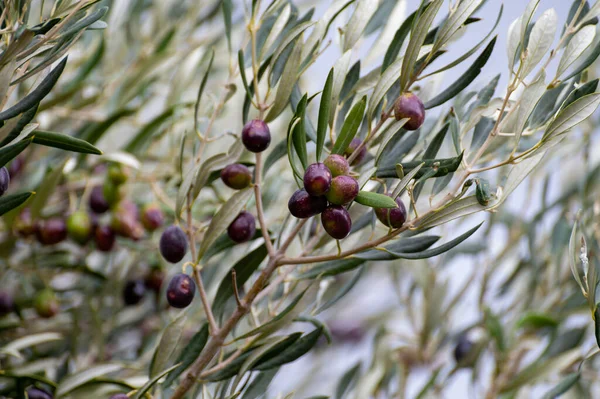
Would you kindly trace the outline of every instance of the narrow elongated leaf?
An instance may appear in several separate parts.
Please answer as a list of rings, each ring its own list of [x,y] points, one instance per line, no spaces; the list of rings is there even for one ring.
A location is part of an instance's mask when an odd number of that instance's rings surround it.
[[[6,345],[0,348],[0,352],[5,353],[11,354],[18,357],[21,350],[27,348],[46,343],[58,341],[63,339],[63,336],[60,334],[52,332],[48,332],[46,333],[42,333],[29,335],[18,338],[12,341]]]
[[[1,216],[25,203],[35,192],[25,192],[23,193],[19,193],[7,195],[0,197],[0,216]]]
[[[307,105],[308,99],[306,94],[305,94],[298,105],[296,112],[296,116],[298,119],[298,123],[293,127],[292,132],[292,138],[295,150],[302,165],[305,170],[308,165],[308,156],[306,147],[307,139],[306,141],[305,118],[305,113]]]
[[[321,96],[321,100],[319,110],[317,130],[316,157],[317,162],[321,161],[322,152],[327,134],[327,129],[332,107],[332,93],[333,85],[334,69],[332,68],[329,73]]]
[[[413,21],[411,32],[411,37],[407,48],[404,57],[401,70],[400,83],[401,91],[406,91],[408,83],[413,76],[415,68],[415,65],[424,42],[433,21],[443,3],[443,0],[433,0],[426,8],[420,16]]]
[[[297,276],[298,280],[312,279],[320,277],[332,276],[353,270],[362,265],[366,260],[355,257],[348,258],[324,262],[318,264],[309,270]]]
[[[323,332],[322,328],[318,328],[310,333],[303,336],[280,353],[268,360],[259,363],[254,369],[259,370],[267,370],[292,362],[305,354],[315,346],[320,336]]]
[[[152,378],[160,374],[167,366],[180,340],[186,319],[185,313],[181,312],[174,320],[170,322],[164,330],[161,339],[156,348],[150,367],[150,377]]]
[[[443,47],[448,42],[463,25],[465,22],[481,4],[484,0],[461,0],[452,12],[436,34],[432,51],[434,52]]]
[[[521,137],[521,135],[531,114],[542,97],[546,90],[545,77],[545,73],[542,73],[538,79],[525,88],[521,97],[521,102],[517,114],[517,119],[515,131],[515,135],[516,143],[518,143]]]
[[[177,364],[159,373],[153,377],[143,386],[138,390],[136,392],[132,399],[141,399],[145,397],[146,393],[150,391],[153,386],[158,383],[159,380],[166,375],[181,365]]]
[[[398,59],[390,65],[382,74],[375,87],[371,96],[367,113],[367,117],[371,118],[386,94],[398,80],[399,73],[403,64],[403,59]]]
[[[275,119],[286,107],[288,103],[298,76],[297,76],[301,60],[302,43],[298,40],[294,45],[292,52],[287,61],[277,89],[274,102],[265,119],[266,123]]]
[[[35,130],[30,135],[33,143],[50,147],[62,149],[68,151],[80,153],[99,155],[103,153],[93,145],[83,140],[63,134],[47,131]]]
[[[348,114],[345,120],[340,133],[336,140],[332,150],[332,154],[343,154],[354,137],[355,137],[362,122],[366,106],[367,97],[365,95],[360,101],[355,104]]]
[[[600,40],[597,40],[595,45],[593,49],[585,59],[580,64],[573,68],[572,72],[563,78],[563,82],[564,81],[568,80],[577,75],[586,69],[593,64],[596,59],[600,56]]]
[[[233,6],[232,4],[232,0],[223,0],[221,4],[222,6],[223,15],[225,28],[226,38],[227,36],[228,49],[231,51],[232,46],[231,45],[232,17],[232,10]]]
[[[253,188],[246,188],[235,193],[219,210],[212,219],[203,239],[198,252],[197,259],[199,261],[207,250],[239,214],[253,194]]]
[[[392,194],[392,198],[396,198],[401,195],[410,182],[417,174],[422,167],[423,167],[424,163],[421,163],[421,164],[414,168],[408,173],[403,177],[394,190]]]
[[[61,75],[67,63],[67,57],[65,57],[45,78],[34,90],[12,107],[4,111],[0,112],[0,122],[14,117],[28,110],[33,107],[49,94]]]
[[[544,139],[549,139],[566,132],[585,120],[590,117],[600,104],[600,93],[594,93],[583,97],[574,102],[560,112],[552,122],[544,134]]]
[[[355,366],[346,371],[340,380],[336,388],[335,399],[344,399],[351,391],[352,387],[356,384],[356,380],[360,374],[361,364],[359,361]]]
[[[4,137],[0,143],[0,148],[5,146],[18,137],[25,127],[32,121],[36,114],[38,109],[37,104],[30,109],[23,113],[23,114],[10,132]]]
[[[580,379],[581,375],[578,371],[575,373],[571,373],[566,376],[555,386],[552,389],[545,393],[542,399],[554,399],[558,398],[563,394],[570,390]]]
[[[89,15],[83,18],[70,26],[62,32],[60,33],[62,37],[66,37],[87,28],[91,25],[100,20],[108,11],[108,7],[104,6],[106,7],[101,7],[96,10]]]
[[[200,131],[198,126],[199,116],[199,112],[202,96],[207,83],[214,59],[215,53],[213,49],[208,65],[203,77],[197,93],[196,100],[194,107],[194,127],[197,133]],[[241,74],[244,75],[243,70],[241,70]],[[225,8],[225,5],[222,6]],[[245,75],[243,78],[245,79]]]
[[[59,384],[55,393],[57,398],[61,398],[72,391],[90,382],[99,377],[121,370],[122,366],[118,364],[105,364],[101,365],[97,365],[74,374],[67,377]]]
[[[463,155],[462,152],[459,156],[452,158],[437,159],[429,160],[425,159],[416,161],[405,162],[400,164],[402,167],[405,173],[409,172],[418,166],[423,165],[419,171],[415,176],[417,179],[429,173],[432,168],[437,172],[431,177],[441,177],[456,171],[462,162]],[[391,166],[382,166],[377,169],[376,176],[382,178],[397,178],[397,165]]]
[[[556,75],[559,76],[563,74],[584,52],[593,42],[596,34],[596,27],[594,26],[588,25],[579,30],[570,40],[560,60]]]
[[[257,399],[263,396],[265,392],[267,392],[268,387],[278,371],[278,369],[270,369],[270,370],[259,373],[252,381],[248,386],[243,395],[241,399]]]
[[[386,195],[367,191],[360,191],[355,199],[356,202],[369,207],[376,208],[397,208],[398,206],[394,200],[390,197]]]
[[[312,315],[316,315],[329,308],[335,304],[347,294],[349,293],[359,280],[362,275],[364,271],[364,267],[360,267],[353,277],[341,288],[336,292],[334,296],[318,308]]]
[[[6,146],[0,149],[0,168],[4,166],[13,159],[17,156],[28,147],[32,140],[28,138],[8,146]]]
[[[545,11],[535,24],[532,29],[527,46],[526,55],[525,59],[521,68],[522,74],[521,76],[526,77],[538,64],[546,54],[553,43],[557,28],[557,15],[554,9],[550,9]]]
[[[163,124],[173,117],[177,106],[173,106],[168,109],[150,121],[125,145],[124,150],[134,154],[139,154],[150,142],[153,138],[155,134]]]
[[[209,333],[208,328],[208,323],[205,323],[201,329],[195,334],[185,348],[183,348],[176,362],[179,366],[172,370],[165,380],[164,385],[168,387],[195,361],[202,351],[207,342]]]
[[[480,74],[483,67],[488,61],[496,43],[496,37],[494,37],[478,57],[468,70],[446,89],[438,95],[425,103],[425,108],[430,109],[439,106],[453,98],[463,90]]]
[[[395,34],[393,39],[387,49],[383,60],[381,69],[381,73],[384,73],[391,64],[395,61],[399,54],[404,42],[410,31],[415,17],[417,13],[417,10],[407,17],[398,29]]]
[[[377,9],[379,5],[377,0],[357,0],[357,5],[349,21],[348,22],[346,31],[344,35],[343,48],[344,52],[352,49],[361,36],[367,25],[370,19]]]

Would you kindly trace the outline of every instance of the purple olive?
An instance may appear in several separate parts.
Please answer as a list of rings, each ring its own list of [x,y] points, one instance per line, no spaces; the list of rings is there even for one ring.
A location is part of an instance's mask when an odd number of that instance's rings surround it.
[[[158,205],[154,204],[147,204],[142,210],[141,216],[141,220],[142,224],[146,230],[151,232],[154,231],[162,226],[164,222],[164,215],[162,211]]]
[[[407,212],[405,207],[403,203],[399,197],[394,200],[398,206],[397,208],[375,208],[375,213],[379,221],[385,225],[392,228],[400,228],[405,222],[407,218]],[[387,195],[391,197],[388,193]]]
[[[358,138],[354,138],[344,152],[345,157],[350,157],[359,147],[363,141]],[[367,152],[366,146],[363,146],[358,154],[351,163],[352,166],[360,164],[365,157]]]
[[[305,190],[312,196],[321,196],[328,192],[330,188],[332,177],[331,171],[322,163],[313,163],[307,167],[303,178]]]
[[[352,224],[350,216],[348,212],[344,207],[337,205],[328,206],[321,215],[322,224],[326,232],[332,237],[339,240],[347,237],[350,232]]]
[[[112,250],[114,246],[116,238],[113,230],[108,226],[104,225],[100,225],[95,229],[94,234],[94,240],[96,244],[97,249],[103,252],[108,252]]]
[[[48,391],[38,388],[32,387],[27,390],[27,395],[28,399],[53,399],[53,395],[48,392]]]
[[[10,175],[6,167],[2,167],[1,169],[0,167],[0,196],[1,196],[8,190],[10,181]]]
[[[158,294],[162,287],[164,281],[165,275],[164,271],[157,267],[154,267],[148,272],[144,278],[144,283],[147,289],[151,290]]]
[[[350,171],[350,166],[346,158],[341,155],[337,154],[331,154],[322,162],[330,171],[333,177],[344,175],[348,175]]]
[[[40,317],[46,318],[50,318],[54,316],[59,312],[60,306],[58,301],[54,293],[51,289],[44,289],[38,293],[35,297],[33,302],[35,310]]]
[[[232,164],[227,166],[221,170],[220,175],[221,179],[225,185],[233,189],[239,190],[247,187],[251,184],[252,176],[249,169],[245,165],[241,164]]]
[[[312,196],[307,193],[305,189],[299,189],[290,198],[288,202],[288,209],[293,216],[297,218],[308,218],[317,215],[324,211],[327,206],[327,199],[323,196]]]
[[[468,357],[471,353],[474,347],[474,345],[472,341],[468,339],[465,335],[461,335],[459,338],[453,353],[456,363],[460,363]]]
[[[106,212],[110,207],[110,205],[104,196],[103,187],[100,185],[93,187],[90,193],[89,202],[89,206],[92,211],[97,214],[101,214]]]
[[[396,120],[400,120],[406,118],[410,119],[403,126],[406,130],[410,130],[412,131],[418,129],[423,124],[425,117],[425,109],[423,104],[419,97],[409,92],[402,94],[396,101],[394,105],[394,113]]]
[[[25,165],[25,157],[22,155],[13,159],[9,165],[8,170],[9,174],[12,179],[16,178],[23,170]]]
[[[108,399],[130,399],[126,394],[120,393],[118,394],[113,395]]]
[[[146,290],[144,281],[135,279],[137,280],[131,280],[127,282],[123,290],[123,298],[125,305],[130,306],[138,304],[143,298]]]
[[[256,229],[256,222],[254,217],[250,212],[242,211],[236,218],[228,227],[228,235],[234,242],[239,243],[245,242],[250,240],[255,235]]]
[[[343,205],[351,202],[358,195],[359,189],[358,181],[354,177],[347,176],[341,175],[343,176],[338,176],[332,179],[331,187],[325,196],[330,203],[338,205]]]
[[[262,152],[269,147],[271,140],[270,130],[267,124],[262,120],[257,119],[247,122],[242,131],[242,141],[247,150],[256,153]]]
[[[192,278],[185,274],[180,273],[174,276],[169,283],[166,294],[168,303],[173,307],[181,309],[187,307],[192,301],[195,294],[196,286]]]
[[[183,230],[179,226],[173,225],[165,229],[161,236],[159,246],[160,252],[164,259],[171,263],[177,263],[182,260],[186,253],[188,244],[187,242],[187,238]]]
[[[65,221],[61,218],[51,218],[40,223],[36,231],[37,238],[40,243],[44,245],[52,245],[57,244],[61,242],[67,238],[67,227]]]
[[[14,300],[12,295],[7,292],[1,291],[0,292],[0,317],[6,315],[10,313],[14,310]]]

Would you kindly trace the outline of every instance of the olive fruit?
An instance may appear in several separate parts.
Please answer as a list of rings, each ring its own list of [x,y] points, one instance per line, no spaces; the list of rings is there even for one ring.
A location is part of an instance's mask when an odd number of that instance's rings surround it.
[[[29,208],[24,208],[19,214],[14,223],[14,230],[17,235],[21,237],[28,237],[35,234],[38,228],[38,223],[34,223],[32,219],[31,212]]]
[[[354,138],[350,143],[344,152],[345,157],[350,157],[359,147],[362,143],[362,140],[358,138]],[[365,157],[367,152],[366,146],[362,146],[358,154],[351,163],[351,165],[356,165],[360,164]]]
[[[466,360],[474,349],[474,345],[472,341],[468,339],[465,335],[461,335],[458,339],[458,341],[453,352],[454,358],[457,363],[461,363]]]
[[[139,221],[137,215],[137,207],[135,214],[120,207],[112,216],[111,221],[111,227],[116,234],[136,241],[140,239],[144,235],[144,230],[141,223]]]
[[[165,275],[164,271],[157,267],[153,267],[152,269],[148,271],[148,272],[144,278],[144,283],[146,288],[157,293],[159,293],[162,287],[164,280]]]
[[[96,244],[97,249],[103,252],[107,252],[111,251],[114,246],[116,237],[114,231],[108,226],[104,225],[100,225],[95,229],[94,234],[94,240]]]
[[[186,274],[181,273],[174,276],[169,283],[166,294],[168,303],[173,307],[178,308],[185,308],[191,303],[194,297],[196,289],[195,281]]]
[[[256,153],[262,152],[269,147],[271,140],[270,130],[267,124],[263,120],[255,119],[247,122],[242,131],[242,141],[247,150]]]
[[[423,124],[425,117],[425,109],[423,104],[419,97],[409,92],[405,92],[396,101],[394,105],[394,115],[397,121],[408,117],[408,121],[403,125],[404,129],[413,131],[419,128]]]
[[[34,387],[27,389],[27,395],[28,399],[53,399],[53,395],[47,391],[43,389],[42,389]]]
[[[128,174],[121,165],[117,164],[112,164],[108,166],[107,175],[109,179],[114,185],[118,186],[124,184],[128,179]]]
[[[126,394],[120,393],[118,394],[113,395],[108,399],[129,399],[129,398]]]
[[[87,212],[83,211],[76,211],[71,214],[67,219],[67,233],[70,238],[74,241],[82,245],[86,243],[90,239],[92,232],[93,228],[93,224],[92,220]]]
[[[297,218],[308,218],[323,212],[327,206],[327,199],[323,196],[310,196],[305,189],[300,189],[295,192],[288,201],[288,209],[293,216]]]
[[[110,180],[106,180],[102,187],[102,192],[105,199],[110,206],[118,204],[122,197],[121,188],[120,186],[115,184]]]
[[[147,204],[142,210],[141,216],[141,220],[142,224],[146,230],[150,231],[154,231],[162,226],[164,222],[164,215],[162,211],[158,205],[154,204]]]
[[[14,300],[11,294],[7,293],[9,292],[0,291],[0,317],[6,315],[10,313],[14,310]]]
[[[333,177],[344,175],[348,175],[350,171],[350,166],[346,158],[341,155],[337,154],[331,154],[322,162],[330,171]]]
[[[89,202],[89,206],[92,211],[97,214],[101,214],[106,212],[110,207],[110,205],[104,196],[103,187],[100,185],[97,186],[93,187],[90,193]]]
[[[0,167],[0,196],[1,196],[8,190],[10,181],[10,175],[6,167],[2,167],[1,169]]]
[[[303,180],[305,189],[311,196],[321,196],[328,192],[330,188],[332,179],[332,172],[322,163],[313,163],[306,168]]]
[[[331,184],[330,190],[325,195],[328,201],[333,204],[340,205],[350,203],[358,195],[359,187],[357,180],[353,177],[341,175],[333,178]]]
[[[137,280],[131,280],[127,282],[123,290],[123,299],[125,304],[129,306],[138,304],[143,298],[146,290],[144,281],[135,279]]]
[[[56,315],[59,311],[60,306],[58,301],[54,293],[51,289],[44,289],[35,296],[33,303],[35,309],[37,313],[41,317],[46,318],[50,318]]]
[[[347,237],[350,232],[352,224],[350,216],[348,212],[344,207],[337,205],[331,205],[325,209],[321,215],[322,224],[326,232],[332,237],[339,240]]]
[[[23,171],[25,164],[25,160],[24,156],[21,155],[13,159],[9,165],[8,170],[10,177],[14,179],[16,177]]]
[[[67,235],[67,227],[65,221],[61,218],[56,217],[48,219],[40,223],[36,231],[37,238],[40,243],[44,245],[52,245],[57,244],[61,242],[66,239]]]
[[[233,189],[239,190],[245,188],[249,186],[252,180],[252,176],[249,169],[245,165],[241,164],[230,164],[220,171],[220,175],[221,179],[225,185]]]
[[[375,213],[379,221],[385,225],[392,228],[399,228],[403,225],[407,218],[407,213],[406,209],[402,201],[399,197],[394,200],[398,206],[397,208],[375,208]],[[388,193],[387,195],[391,197]]]
[[[187,251],[187,237],[181,228],[175,225],[171,225],[165,229],[161,236],[159,244],[160,252],[164,259],[172,263],[177,263],[183,259]]]
[[[245,242],[250,240],[255,235],[256,229],[256,222],[254,217],[250,212],[242,211],[228,227],[227,231],[229,236],[234,242],[239,243]]]

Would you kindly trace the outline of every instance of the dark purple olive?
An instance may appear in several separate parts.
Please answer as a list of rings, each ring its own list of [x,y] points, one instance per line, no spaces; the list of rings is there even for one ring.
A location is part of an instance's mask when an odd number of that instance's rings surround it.
[[[110,205],[104,196],[103,187],[100,185],[93,187],[90,193],[89,202],[89,206],[92,211],[97,214],[101,214],[106,212],[110,207]]]
[[[330,190],[327,192],[326,197],[329,202],[333,204],[339,205],[343,205],[351,202],[358,194],[359,190],[359,186],[357,181],[354,177],[347,176],[341,175],[343,176],[338,176],[332,179]]]
[[[123,290],[123,297],[124,303],[128,306],[136,305],[143,299],[146,290],[144,281],[135,279],[137,280],[131,280],[127,282]]]
[[[141,216],[141,220],[142,224],[146,230],[151,232],[154,231],[162,226],[164,222],[164,215],[162,211],[158,205],[154,204],[147,204],[142,210]]]
[[[181,309],[187,307],[192,301],[194,297],[196,289],[196,286],[192,278],[185,274],[180,273],[174,276],[169,283],[166,294],[168,303],[173,307]]]
[[[48,391],[38,388],[33,387],[28,389],[27,390],[27,395],[28,399],[53,399],[53,395],[48,392]]]
[[[144,278],[144,283],[147,289],[151,290],[158,294],[162,287],[164,281],[165,275],[164,271],[157,267],[154,267],[148,272]]]
[[[51,289],[44,289],[35,296],[33,304],[36,311],[39,316],[45,318],[50,318],[54,316],[59,312],[60,306],[58,301],[54,293]]]
[[[331,171],[322,163],[313,163],[307,167],[303,178],[305,190],[312,196],[320,196],[326,194],[330,188],[332,177]]]
[[[256,153],[262,152],[269,147],[271,140],[270,130],[268,126],[264,121],[257,119],[247,122],[242,131],[242,141],[247,150]]]
[[[7,292],[3,291],[0,291],[0,317],[6,315],[10,313],[14,310],[14,300],[12,295]]]
[[[405,207],[403,203],[399,197],[394,200],[398,206],[397,208],[374,208],[377,217],[380,222],[389,227],[394,228],[400,228],[405,222],[407,218],[407,212]],[[388,193],[387,195],[391,197]]]
[[[67,227],[65,221],[61,218],[49,218],[41,223],[40,223],[36,231],[37,238],[40,243],[44,245],[52,245],[57,244],[63,241],[67,238]]]
[[[173,263],[177,263],[183,259],[187,251],[187,238],[183,230],[179,226],[173,225],[165,229],[161,236],[159,246],[161,254],[166,261]]]
[[[473,350],[474,346],[473,342],[466,337],[465,335],[461,335],[459,338],[453,353],[456,363],[462,363],[465,359],[469,357],[469,356]]]
[[[108,226],[104,225],[100,225],[95,229],[94,234],[94,240],[96,244],[97,249],[103,252],[108,252],[112,250],[114,246],[116,238],[113,230]]]
[[[326,232],[332,237],[339,240],[347,237],[350,232],[352,224],[350,216],[348,212],[344,207],[337,205],[328,206],[321,215],[322,224]]]
[[[337,154],[331,154],[322,162],[330,171],[333,177],[344,175],[348,175],[350,171],[350,166],[346,158],[341,155]]]
[[[256,223],[255,218],[250,212],[242,211],[236,218],[228,227],[228,235],[234,242],[239,243],[245,242],[250,240],[255,235],[256,229]]]
[[[118,394],[113,395],[108,399],[130,399],[126,394],[120,393]]]
[[[86,211],[76,211],[71,214],[67,219],[67,233],[70,238],[77,243],[81,245],[87,243],[91,236],[93,227],[92,221],[89,215]]]
[[[419,128],[423,124],[425,117],[425,109],[423,104],[419,97],[409,92],[402,94],[396,101],[394,105],[394,114],[397,121],[406,118],[410,119],[403,125],[404,129],[413,131]]]
[[[359,147],[363,141],[358,138],[354,138],[344,152],[345,157],[350,157]],[[367,152],[366,146],[362,146],[358,154],[351,163],[352,166],[360,164],[365,157]]]
[[[241,164],[232,164],[227,166],[221,170],[220,175],[221,179],[225,185],[233,189],[239,190],[247,187],[251,184],[252,176],[249,169],[245,165]]]
[[[299,189],[290,198],[288,202],[288,209],[293,216],[297,218],[308,218],[317,215],[324,211],[327,206],[327,199],[323,196],[312,196],[307,193],[305,189]]]
[[[8,190],[10,182],[10,175],[6,167],[2,167],[1,169],[0,167],[0,196],[1,196]]]

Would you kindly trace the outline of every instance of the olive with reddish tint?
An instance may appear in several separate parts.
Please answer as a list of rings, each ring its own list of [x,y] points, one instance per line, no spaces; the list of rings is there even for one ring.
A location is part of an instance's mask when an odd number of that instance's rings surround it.
[[[172,225],[165,230],[161,236],[159,244],[160,252],[164,259],[172,263],[177,263],[183,259],[187,251],[187,238],[182,229],[178,226]]]
[[[154,293],[159,293],[164,281],[165,273],[159,268],[154,267],[147,274],[144,279],[144,283],[147,289],[156,292]]]
[[[394,200],[398,206],[397,208],[375,208],[375,213],[379,221],[385,225],[392,228],[400,228],[405,223],[407,216],[407,212],[405,207],[403,203],[399,197]],[[387,195],[391,197],[388,193]]]
[[[29,208],[24,208],[19,214],[14,224],[14,230],[17,235],[21,237],[27,237],[31,236],[35,234],[38,228],[38,224],[33,222]]]
[[[350,232],[352,225],[351,219],[349,213],[344,207],[337,205],[330,205],[321,215],[322,225],[327,233],[332,237],[339,240],[347,237]]]
[[[116,394],[110,397],[109,399],[130,399],[126,394],[120,393],[121,394]]]
[[[59,303],[53,291],[49,289],[44,289],[35,296],[33,304],[36,311],[39,316],[45,318],[50,318],[54,316],[58,313],[60,308]]]
[[[146,288],[144,282],[140,280],[129,280],[126,284],[123,290],[123,297],[124,303],[128,306],[136,305],[142,300],[146,292]]]
[[[324,211],[327,206],[327,199],[323,196],[310,196],[305,189],[300,189],[295,192],[288,201],[288,208],[290,212],[294,217],[303,219],[304,218],[308,218],[316,215]]]
[[[349,203],[355,199],[358,194],[359,190],[359,186],[357,180],[352,177],[348,176],[338,176],[334,178],[333,177],[330,190],[327,192],[326,197],[329,202],[333,204],[339,205],[343,205]]]
[[[104,188],[100,185],[93,187],[90,193],[89,202],[89,206],[92,211],[97,214],[101,214],[106,212],[110,207],[110,205],[104,196],[103,189]]]
[[[358,138],[354,138],[344,152],[345,157],[350,157],[359,147],[363,141]],[[362,146],[358,154],[351,163],[352,166],[360,164],[365,157],[367,152],[366,147]]]
[[[0,316],[2,316],[6,315],[10,313],[14,310],[14,300],[11,294],[10,294],[6,292],[0,292]]]
[[[394,114],[397,121],[406,118],[410,119],[403,125],[404,129],[412,131],[418,129],[423,124],[425,117],[425,107],[419,97],[409,92],[402,94],[396,101],[394,105]]]
[[[88,213],[84,211],[76,211],[69,216],[67,220],[67,232],[69,237],[74,241],[82,245],[86,243],[90,239],[92,232],[93,224],[92,226],[92,221]]]
[[[305,189],[311,196],[320,196],[326,194],[329,190],[331,185],[332,177],[331,171],[322,163],[315,163],[308,166],[305,172],[303,180]]]
[[[148,204],[142,209],[141,220],[142,224],[146,230],[150,231],[154,231],[162,226],[164,222],[164,215],[162,211],[158,205],[154,204]]]
[[[341,155],[337,154],[331,154],[322,162],[330,171],[333,177],[344,175],[348,175],[350,171],[350,167],[348,162],[346,158]]]
[[[137,241],[143,236],[144,230],[141,224],[133,214],[125,212],[117,212],[112,215],[111,222],[111,227],[114,232],[118,235],[132,240]]]
[[[224,184],[230,188],[238,190],[243,189],[249,186],[252,180],[252,176],[249,169],[245,165],[241,164],[231,164],[220,171],[220,176]]]
[[[94,234],[94,240],[96,244],[97,249],[103,252],[108,252],[112,250],[114,246],[116,238],[114,231],[108,226],[104,225],[100,225],[95,229]]]
[[[60,218],[52,218],[41,222],[36,230],[37,239],[40,243],[44,245],[52,245],[57,244],[61,242],[67,238],[67,228],[66,224],[64,220]]]
[[[27,395],[28,399],[53,399],[53,395],[48,392],[48,391],[38,388],[29,388],[27,391]]]
[[[247,150],[256,153],[262,152],[269,147],[271,140],[270,130],[268,126],[264,121],[257,119],[247,122],[242,131],[242,141]]]
[[[250,213],[243,210],[229,226],[227,231],[229,236],[234,242],[239,243],[245,242],[250,240],[255,235],[256,229],[256,224],[255,217]]]
[[[8,190],[10,182],[10,175],[6,167],[2,167],[1,169],[0,167],[0,196],[1,196]]]
[[[168,303],[173,307],[181,309],[187,307],[192,301],[194,297],[196,289],[196,286],[192,278],[185,274],[181,273],[174,276],[169,283],[166,294]]]

